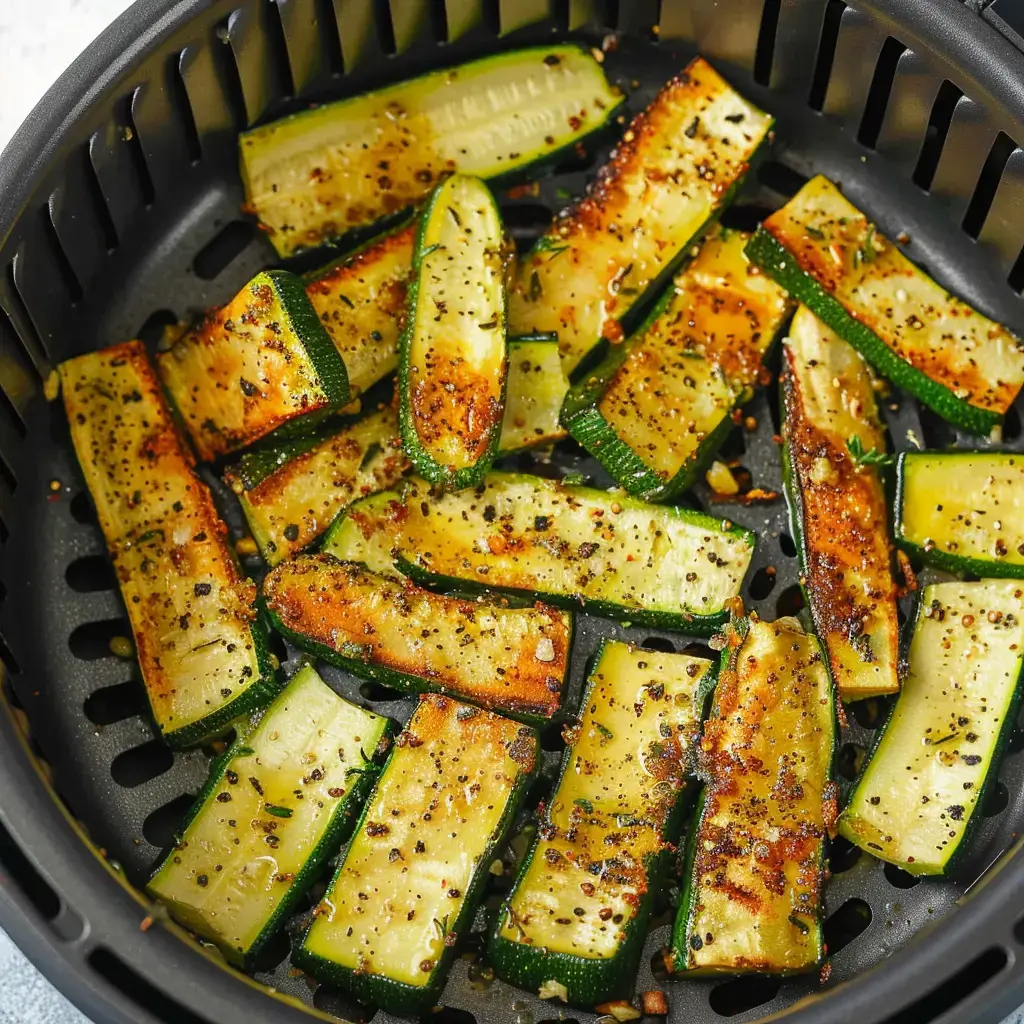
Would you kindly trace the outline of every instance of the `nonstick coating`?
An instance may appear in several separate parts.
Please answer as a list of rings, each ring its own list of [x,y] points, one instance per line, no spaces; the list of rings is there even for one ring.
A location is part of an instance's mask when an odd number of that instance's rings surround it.
[[[869,0],[847,8],[833,0],[694,0],[658,3],[554,3],[457,0],[432,4],[296,0],[242,4],[156,1],[137,5],[61,82],[0,161],[0,537],[3,541],[0,652],[8,669],[5,692],[63,802],[124,880],[142,883],[208,772],[209,750],[172,755],[155,736],[132,664],[110,655],[111,637],[131,635],[58,403],[48,406],[39,393],[49,365],[69,355],[140,335],[154,345],[164,324],[227,299],[274,253],[241,214],[234,134],[252,120],[509,46],[574,37],[595,45],[635,113],[698,50],[778,120],[778,141],[724,221],[748,229],[816,172],[828,174],[941,282],[1021,332],[1024,328],[1021,212],[1024,61],[1007,41],[955,0]],[[1016,956],[1024,898],[1024,860],[1015,854],[941,924],[937,924],[1014,843],[1024,823],[1024,731],[1016,733],[966,858],[953,878],[916,880],[837,841],[826,896],[829,978],[668,981],[657,968],[679,892],[670,887],[647,942],[637,989],[668,988],[671,1024],[756,1020],[917,1022],[998,1018],[1024,998]],[[0,833],[0,919],[51,977],[98,1020],[301,1020],[302,1014],[226,974],[160,923],[142,932],[147,907],[128,898],[70,831],[5,717],[0,720]],[[801,609],[796,561],[784,500],[749,506],[712,504],[702,485],[685,500],[756,530],[760,540],[744,593],[747,606],[769,619]],[[448,1024],[531,1024],[553,1019],[595,1020],[489,980],[479,956],[484,910],[431,1019]],[[610,137],[540,178],[536,194],[500,195],[503,212],[520,246],[528,245],[570,195],[578,195],[614,142]],[[737,426],[724,447],[763,488],[780,492],[777,394],[772,386],[743,410],[756,427]],[[604,636],[677,651],[700,642],[691,637],[579,615],[569,705],[577,698],[588,659]],[[882,404],[893,449],[974,444],[897,391]],[[285,933],[266,955],[256,978],[310,1006],[357,1020],[367,1012],[291,970]],[[550,453],[514,457],[512,466],[550,475],[583,471],[602,487],[611,481],[581,449],[567,441]],[[404,722],[414,700],[320,665],[336,691]],[[854,706],[838,762],[844,790],[885,709],[876,700]],[[526,803],[543,799],[561,750],[557,726],[544,735],[546,777]],[[1008,418],[1000,448],[1024,450],[1019,405]],[[236,537],[243,523],[232,495],[209,474]],[[295,669],[296,651],[278,645],[285,673]],[[490,912],[511,880],[491,888]],[[840,984],[881,963],[855,984]]]

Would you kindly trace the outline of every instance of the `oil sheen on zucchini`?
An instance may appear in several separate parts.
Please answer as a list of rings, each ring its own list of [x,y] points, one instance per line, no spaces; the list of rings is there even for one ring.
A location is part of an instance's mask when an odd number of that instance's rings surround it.
[[[817,633],[827,652],[833,678],[844,701],[896,692],[899,687],[897,597],[892,571],[887,502],[878,462],[886,453],[886,435],[877,413],[871,373],[857,351],[815,317],[805,306],[795,314],[784,349],[783,403],[785,408],[783,460],[787,499],[801,563],[801,578]]]
[[[498,454],[505,454],[558,441],[567,436],[559,420],[561,407],[569,387],[558,351],[557,335],[528,335],[508,339],[509,364],[506,398]]]
[[[556,332],[567,373],[602,339],[622,340],[621,320],[640,299],[662,285],[706,227],[730,201],[756,151],[767,138],[774,121],[735,92],[702,58],[697,58],[663,88],[648,108],[633,120],[610,163],[602,169],[587,196],[561,214],[521,262],[516,286],[510,297],[510,324],[514,332]]]
[[[356,564],[339,562],[329,554],[300,556],[275,568],[264,581],[264,599],[274,626],[297,645],[355,674],[406,691],[436,690],[527,719],[546,720],[556,711],[568,671],[572,632],[571,614],[538,604],[529,608],[509,608],[451,597],[420,589],[409,582],[383,578]]]
[[[547,160],[609,122],[624,97],[609,85],[600,65],[587,50],[569,43],[497,54],[338,102],[322,105],[243,133],[240,142],[242,173],[248,207],[258,216],[280,256],[337,239],[353,229],[365,227],[421,202],[443,176],[454,171],[487,179],[501,178]]]
[[[260,552],[271,567],[309,546],[331,524],[339,512],[353,500],[395,485],[409,465],[400,447],[396,414],[388,408],[375,412],[321,440],[305,439],[289,442],[272,449],[261,449],[247,454],[225,473],[225,480],[237,496]]]
[[[406,324],[399,341],[399,422],[405,451],[420,474],[432,484],[455,488],[470,486],[482,476],[497,453],[502,424],[508,368],[507,329],[507,298],[503,226],[495,199],[481,180],[457,174],[444,181],[433,193],[420,218],[409,288]]]
[[[400,571],[420,581],[472,592],[490,589],[520,593],[541,600],[623,620],[708,633],[724,620],[731,600],[738,595],[756,540],[749,531],[690,509],[651,505],[630,497],[528,475],[495,471],[488,474],[477,488],[437,496],[413,479],[401,489],[358,504],[331,532],[329,551],[379,568],[393,560]]]
[[[808,182],[786,205],[766,219],[748,247],[748,255],[863,355],[877,370],[949,421],[977,434],[987,434],[998,424],[1024,384],[1024,349],[1013,334],[950,294],[907,259],[829,180],[819,175]]]
[[[308,433],[323,415],[339,409],[349,400],[349,387],[345,365],[312,306],[300,279],[282,270],[260,272],[229,304],[208,314],[199,326],[181,335],[168,350],[157,354],[159,372],[202,460],[212,460],[253,443],[276,430]]]
[[[1003,750],[1013,728],[1021,692],[1021,660],[1024,655],[1024,583],[1010,580],[984,580],[977,582],[950,582],[927,586],[922,594],[909,654],[909,670],[900,695],[839,822],[841,834],[877,858],[896,864],[915,875],[946,874],[965,844],[989,783],[995,779]]]
[[[910,552],[920,554],[926,561],[954,572],[969,572],[982,577],[1024,577],[1024,456],[1014,453],[957,451],[953,452],[907,452],[900,456],[897,469],[896,535],[900,546]]]
[[[715,673],[711,661],[683,654],[647,651],[616,641],[604,642],[581,701],[581,719],[568,732],[559,780],[542,818],[539,834],[502,909],[490,941],[490,959],[499,978],[535,993],[549,979],[565,985],[570,1004],[590,1005],[630,995],[654,900],[681,823],[682,797],[691,777],[693,749],[700,730],[700,693]]]
[[[749,399],[762,373],[761,360],[792,310],[784,290],[745,259],[744,248],[749,236],[738,231],[714,231],[634,335],[623,344],[610,347],[606,358],[571,389],[561,415],[572,436],[595,456],[622,487],[650,501],[666,501],[688,489],[732,425],[731,410]]]
[[[68,360],[60,366],[61,388],[76,450],[116,572],[134,636],[141,673],[156,724],[170,746],[191,745],[225,730],[232,720],[269,701],[277,689],[265,649],[263,627],[254,610],[255,586],[240,574],[208,489],[193,472],[194,460],[179,436],[142,343],[130,342]]]
[[[216,944],[232,964],[249,965],[318,875],[323,863],[340,845],[353,824],[376,771],[373,758],[388,748],[387,719],[355,706],[335,694],[309,665],[301,670],[264,713],[213,765],[210,777],[187,817],[179,837],[146,887],[150,895],[168,907],[172,917],[181,925]]]
[[[426,695],[398,739],[366,805],[352,841],[294,959],[308,972],[392,1013],[411,1016],[427,1013],[438,999],[457,940],[471,924],[492,863],[533,773],[538,753],[537,735],[528,727],[439,695]]]
[[[826,837],[835,831],[837,791],[831,775],[837,731],[832,685],[818,641],[791,620],[768,622],[737,620],[728,627],[712,710],[699,749],[698,770],[706,782],[689,842],[683,899],[673,929],[669,969],[700,974],[761,972],[787,974],[815,969],[824,955],[821,917]]]

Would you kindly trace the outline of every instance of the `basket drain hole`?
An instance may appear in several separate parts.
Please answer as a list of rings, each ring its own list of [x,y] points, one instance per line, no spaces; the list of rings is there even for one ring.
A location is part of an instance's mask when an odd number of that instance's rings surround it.
[[[68,641],[69,648],[74,656],[83,660],[94,660],[114,656],[110,643],[117,638],[131,638],[131,630],[128,622],[122,619],[111,619],[86,623],[75,628],[70,635]]]
[[[783,532],[779,536],[779,547],[784,555],[791,558],[796,556],[797,552],[795,543],[792,537],[788,534]]]
[[[176,834],[195,798],[193,794],[184,793],[164,804],[153,811],[145,818],[142,829],[144,838],[155,847],[162,849],[169,847],[176,842]]]
[[[122,752],[114,760],[111,765],[111,775],[116,783],[126,788],[133,788],[151,780],[166,772],[173,765],[173,755],[170,749],[161,739],[157,738]]]
[[[65,572],[65,579],[72,590],[81,593],[89,593],[116,589],[117,581],[113,566],[106,555],[90,555],[76,559],[69,564]]]
[[[31,863],[2,823],[0,821],[0,864],[19,889],[46,920],[51,921],[56,919],[61,910],[61,901],[57,894]]]
[[[850,742],[842,744],[837,761],[837,772],[843,777],[851,781],[857,777],[864,762],[866,752],[863,746]]]
[[[844,837],[839,836],[831,843],[828,860],[830,873],[834,876],[849,871],[860,861],[863,851]]]
[[[777,573],[774,567],[762,567],[754,574],[748,587],[748,593],[753,600],[760,601],[768,597],[774,589],[777,578]]]
[[[890,863],[885,863],[883,867],[883,872],[888,882],[896,888],[905,889],[909,889],[914,887],[920,882],[920,878],[911,874],[898,866]]]
[[[777,600],[776,605],[777,617],[790,616],[796,616],[805,606],[805,599],[802,589],[798,583],[794,583],[782,591]]]
[[[834,955],[851,943],[869,927],[872,919],[871,908],[867,902],[857,897],[851,897],[826,919],[823,930],[828,956]]]
[[[212,280],[222,272],[245,250],[255,237],[255,226],[248,221],[234,220],[224,226],[213,239],[197,253],[193,261],[193,270],[199,279]]]
[[[69,504],[72,517],[78,523],[89,525],[97,525],[98,521],[93,503],[87,491],[83,491],[73,496]]]
[[[865,729],[875,729],[880,724],[883,714],[883,704],[878,698],[867,698],[867,699],[855,701],[848,705],[848,709],[857,723]]]
[[[91,968],[108,983],[135,1004],[153,1015],[154,1019],[181,1024],[206,1024],[203,1018],[192,1012],[168,994],[152,985],[122,959],[105,948],[99,947],[89,955],[88,962]]]
[[[709,1003],[713,1011],[723,1017],[732,1017],[762,1005],[776,997],[781,987],[781,980],[775,977],[765,976],[750,976],[738,978],[715,987],[710,993]]]
[[[980,811],[984,817],[994,817],[1002,813],[1007,807],[1009,800],[1009,793],[1007,788],[1001,781],[997,781],[995,785],[990,788],[986,794]]]
[[[666,638],[657,636],[648,636],[641,641],[641,646],[647,649],[664,653],[675,653],[676,647],[671,641]]]
[[[102,688],[89,695],[84,702],[83,709],[88,720],[98,726],[110,725],[128,718],[144,714],[147,704],[143,687],[138,681],[131,681]]]
[[[403,699],[406,695],[400,691],[375,682],[363,682],[359,688],[360,695],[366,700],[372,702],[394,702]]]

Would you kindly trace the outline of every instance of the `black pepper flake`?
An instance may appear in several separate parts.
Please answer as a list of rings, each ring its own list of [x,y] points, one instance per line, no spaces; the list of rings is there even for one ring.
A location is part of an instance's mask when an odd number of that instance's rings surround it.
[[[196,583],[194,586],[194,593],[196,597],[206,596],[210,594],[212,590],[211,584],[207,583]]]
[[[208,876],[205,874],[199,874],[196,878],[196,883],[201,887],[207,887],[208,883]]]
[[[283,534],[286,540],[290,542],[295,542],[299,536],[299,528],[297,524],[289,524],[283,529]]]
[[[263,790],[261,784],[257,778],[250,776],[248,780],[253,787],[260,796],[263,796]]]

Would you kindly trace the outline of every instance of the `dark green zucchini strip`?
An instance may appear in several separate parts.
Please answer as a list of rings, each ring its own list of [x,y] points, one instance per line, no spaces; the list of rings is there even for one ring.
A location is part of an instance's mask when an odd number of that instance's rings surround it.
[[[714,675],[714,663],[685,654],[648,651],[617,641],[604,642],[581,700],[582,717],[569,732],[557,786],[544,808],[539,833],[498,916],[488,948],[497,976],[534,993],[549,980],[565,985],[567,1002],[584,1007],[631,995],[655,897],[682,823],[683,796],[691,784],[692,758],[700,729],[701,699]]]
[[[146,888],[151,896],[165,905],[176,922],[217,945],[231,963],[249,966],[318,875],[326,859],[338,849],[353,824],[378,767],[372,762],[389,747],[388,720],[337,697],[310,666],[304,666],[259,719],[241,732],[228,751],[214,762],[209,779],[188,814],[174,846],[168,852]]]
[[[417,1017],[436,1005],[457,941],[471,925],[491,867],[533,774],[539,752],[536,734],[528,727],[446,697],[425,694],[405,731],[400,734],[362,814],[352,841],[299,948],[293,954],[294,963],[320,979],[395,1014]]]
[[[973,433],[985,435],[997,427],[1024,384],[1024,350],[1015,335],[949,293],[918,268],[822,175],[811,179],[786,205],[766,219],[746,249],[749,257],[863,355],[882,374],[911,393],[945,419]]]
[[[61,387],[74,445],[114,566],[133,633],[142,678],[157,727],[171,747],[192,745],[226,730],[233,720],[268,702],[278,690],[266,650],[264,625],[255,612],[256,587],[240,573],[227,538],[227,527],[218,516],[209,489],[194,472],[194,459],[179,436],[142,342],[130,342],[68,360],[60,366]]]
[[[825,844],[835,825],[838,792],[831,775],[838,734],[833,688],[819,642],[790,619],[773,623],[741,619],[728,626],[713,704],[699,748],[698,771],[707,781],[689,837],[683,894],[666,960],[670,970],[692,974],[799,973],[815,969],[825,955],[822,925],[822,888],[826,877]]]
[[[1009,580],[937,583],[923,589],[909,654],[909,670],[901,692],[840,819],[840,833],[867,852],[917,875],[948,874],[965,850],[989,785],[993,782],[1017,717],[1024,641],[1024,599],[1020,582]]]

